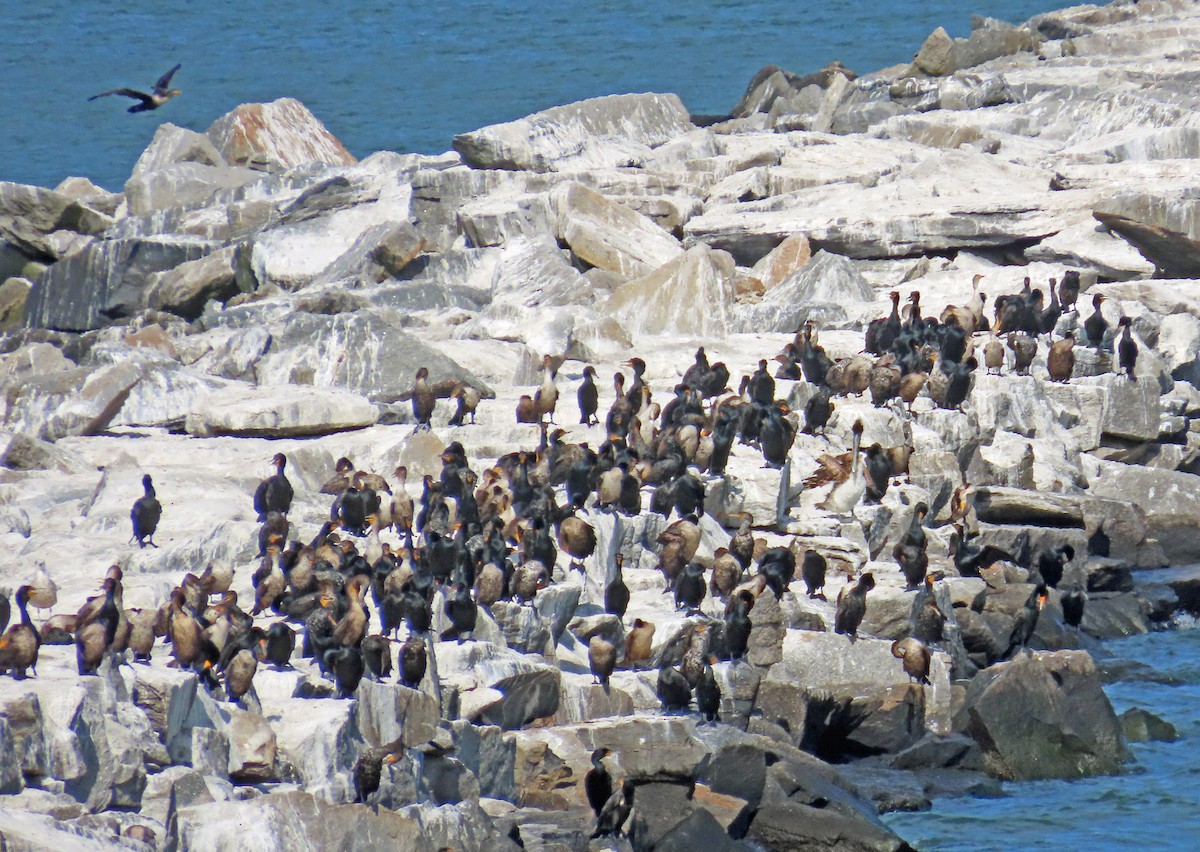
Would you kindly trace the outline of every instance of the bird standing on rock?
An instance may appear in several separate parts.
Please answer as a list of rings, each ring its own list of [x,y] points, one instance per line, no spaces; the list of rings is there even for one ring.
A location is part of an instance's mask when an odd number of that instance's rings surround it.
[[[144,494],[133,505],[131,512],[131,518],[133,529],[133,539],[137,541],[139,547],[143,548],[148,544],[153,547],[158,547],[152,540],[161,516],[162,508],[160,503],[157,499],[151,476],[147,473],[142,479]]]
[[[827,564],[825,557],[815,550],[807,549],[801,567],[801,574],[806,587],[806,592],[809,598],[818,598],[825,601],[823,590],[825,583]]]
[[[656,693],[661,703],[663,712],[685,710],[689,707],[692,697],[692,691],[685,677],[671,665],[664,663],[659,669],[656,687]]]
[[[612,642],[599,635],[593,635],[589,641],[588,654],[590,670],[594,678],[593,682],[598,683],[607,689],[611,675],[615,668],[617,652]]]
[[[1076,343],[1074,333],[1068,332],[1063,339],[1056,342],[1052,345],[1047,356],[1047,368],[1050,379],[1056,382],[1066,383],[1072,376],[1074,369],[1076,357],[1073,350]]]
[[[580,424],[590,426],[598,423],[597,415],[599,400],[599,393],[595,381],[596,372],[594,367],[589,365],[584,368],[582,381],[577,391],[577,400],[580,413]]]
[[[283,453],[276,453],[271,462],[276,472],[261,482],[256,490],[254,497],[254,509],[258,514],[257,521],[262,522],[267,520],[268,513],[277,512],[286,516],[290,509],[294,495],[292,486],[285,474],[287,459]]]
[[[835,615],[834,633],[848,635],[853,639],[857,637],[857,631],[865,616],[866,610],[866,599],[868,591],[875,587],[874,576],[869,572],[862,574],[853,588],[843,588],[838,597]]]
[[[429,374],[427,367],[422,366],[417,371],[411,394],[412,411],[417,422],[417,429],[431,430],[431,421],[436,403],[434,391],[427,381]]]
[[[1118,361],[1122,372],[1132,382],[1136,382],[1135,368],[1138,356],[1138,345],[1132,338],[1131,321],[1129,317],[1122,317],[1119,322],[1119,327],[1123,330],[1118,345]]]
[[[892,642],[891,652],[894,657],[901,659],[904,670],[910,679],[922,684],[930,685],[929,675],[931,656],[929,649],[918,639],[910,637]]]
[[[603,761],[612,751],[607,748],[598,748],[593,751],[591,757],[592,768],[587,772],[584,778],[584,787],[587,800],[597,818],[599,818],[601,811],[613,794],[613,779]]]

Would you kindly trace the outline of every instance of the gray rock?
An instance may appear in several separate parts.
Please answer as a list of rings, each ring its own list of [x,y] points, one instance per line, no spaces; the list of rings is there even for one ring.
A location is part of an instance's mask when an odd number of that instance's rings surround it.
[[[97,368],[81,367],[34,377],[25,382],[12,384],[7,388],[5,422],[10,428],[32,434],[43,440],[52,442],[67,436],[94,435],[104,430],[114,419],[134,387],[142,378],[142,371],[133,363],[123,362]]]
[[[28,258],[56,259],[47,236],[58,231],[69,231],[81,234],[99,235],[112,223],[112,219],[107,215],[70,196],[48,189],[7,182],[0,182],[0,235]]]
[[[232,781],[243,783],[261,782],[274,778],[277,746],[275,731],[261,716],[232,707],[231,715],[225,730],[229,745],[228,774]]]
[[[168,827],[178,809],[213,802],[214,798],[202,775],[193,768],[186,766],[171,766],[159,773],[149,776],[143,794],[140,813]]]
[[[1126,758],[1119,721],[1101,687],[1099,677],[1091,658],[1084,652],[1063,651],[1051,653],[1020,654],[1011,662],[994,666],[977,675],[969,685],[962,708],[956,714],[955,727],[975,739],[984,750],[987,771],[994,776],[1006,779],[1067,778],[1117,772]]]
[[[388,810],[375,810],[362,805],[331,805],[304,792],[287,792],[238,802],[220,802],[183,808],[178,811],[175,837],[176,849],[211,849],[215,852],[231,852],[245,848],[247,825],[255,826],[255,846],[265,852],[335,848],[374,850],[412,849],[416,852],[432,852],[436,847],[427,843],[416,820]]]
[[[634,849],[640,852],[656,849],[659,842],[688,816],[695,806],[691,800],[689,785],[680,783],[650,782],[636,786],[634,811],[626,828],[630,836],[636,839]]]
[[[734,328],[735,270],[733,259],[725,252],[711,250],[705,246],[695,246],[683,253],[665,260],[659,267],[618,287],[601,307],[633,335],[673,333],[686,333],[700,337],[723,336]],[[703,304],[709,307],[704,311],[691,310],[689,305]]]
[[[627,278],[647,275],[682,253],[683,249],[677,240],[648,218],[610,200],[581,183],[563,183],[552,191],[551,200],[556,216],[556,236],[568,245],[576,256],[591,266],[616,272]]]
[[[139,157],[132,170],[133,177],[142,176],[176,163],[193,163],[209,166],[225,166],[225,160],[206,136],[167,122],[158,126],[152,140]]]
[[[418,746],[433,738],[439,717],[439,708],[435,699],[423,692],[397,684],[389,684],[365,680],[360,683],[353,711],[353,720],[365,741],[373,745],[385,745],[399,740],[409,746]]]
[[[1119,716],[1126,742],[1137,742],[1160,741],[1173,742],[1177,740],[1178,736],[1175,726],[1143,708],[1131,707]]]
[[[4,280],[0,285],[0,329],[13,329],[23,327],[26,303],[33,286],[33,282],[23,277],[12,277]]]
[[[797,802],[784,801],[770,803],[759,809],[748,831],[747,839],[760,844],[765,848],[782,850],[791,849],[834,848],[850,850],[901,850],[909,848],[901,838],[883,827],[851,817],[832,809],[812,807]]]
[[[18,753],[17,744],[8,719],[0,715],[0,794],[15,794],[21,792],[25,785],[22,770],[22,754]]]
[[[838,328],[838,323],[829,321],[835,312],[840,312],[845,322],[844,306],[851,303],[874,301],[874,292],[850,261],[843,257],[819,250],[809,262],[768,292],[758,304],[744,307],[741,311],[741,328],[746,331],[791,333],[797,330],[813,311],[820,311],[824,328]]]
[[[516,744],[511,735],[506,736],[499,727],[473,724],[461,720],[451,723],[455,739],[455,757],[478,778],[480,796],[513,802],[516,794],[515,771]]]
[[[1080,629],[1084,632],[1099,639],[1115,639],[1149,632],[1150,624],[1139,597],[1131,593],[1121,592],[1089,592]]]
[[[512,122],[491,126],[455,136],[453,146],[474,168],[543,171],[572,170],[629,164],[645,156],[649,150],[691,130],[690,116],[678,96],[670,94],[630,94],[595,98],[546,110]]]
[[[255,387],[234,386],[200,397],[184,421],[188,434],[199,436],[227,435],[280,437],[321,435],[362,428],[374,424],[380,415],[377,407],[359,395],[343,390],[328,387],[320,388],[286,385]]]
[[[125,185],[125,194],[130,214],[137,216],[148,214],[160,209],[179,206],[190,207],[201,206],[222,190],[235,189],[258,180],[262,177],[261,173],[247,168],[205,164],[192,161],[171,163],[154,169],[134,173]]]
[[[236,247],[226,247],[196,260],[182,263],[170,270],[150,275],[148,279],[149,289],[146,295],[146,304],[152,308],[176,314],[190,320],[198,318],[203,311],[205,304],[212,299],[223,303],[240,292],[235,275],[234,263]]]
[[[202,240],[162,236],[142,239],[138,238],[98,241],[49,268],[35,283],[26,303],[25,322],[27,327],[80,331],[101,327],[111,321],[129,316],[145,305],[152,274],[174,268],[187,261],[196,260],[214,248]]]
[[[269,324],[270,343],[264,354],[253,363],[257,383],[309,385],[322,388],[345,388],[379,403],[408,399],[417,370],[423,366],[430,370],[429,382],[436,386],[461,381],[480,389],[485,396],[495,395],[487,385],[456,362],[372,309],[331,316],[305,313],[292,314],[279,322]]]

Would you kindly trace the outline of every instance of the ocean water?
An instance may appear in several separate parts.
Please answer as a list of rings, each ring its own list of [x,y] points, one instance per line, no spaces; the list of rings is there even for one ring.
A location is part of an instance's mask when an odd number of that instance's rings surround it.
[[[1174,742],[1155,742],[1130,745],[1134,760],[1123,775],[1068,781],[1006,783],[1003,798],[936,799],[931,812],[886,815],[885,822],[921,852],[1007,852],[1011,850],[1069,849],[1074,850],[1195,850],[1200,845],[1200,768],[1196,761],[1195,741],[1200,732],[1200,629],[1186,629],[1151,633],[1106,644],[1117,657],[1140,661],[1180,681],[1177,685],[1142,681],[1113,683],[1105,688],[1118,714],[1133,706],[1147,709],[1175,725],[1180,739]]]
[[[44,0],[12,6],[0,59],[0,179],[52,186],[68,175],[83,175],[117,192],[161,121],[203,132],[212,121],[240,103],[290,96],[300,99],[359,157],[381,149],[432,154],[448,150],[454,134],[584,98],[615,93],[657,91],[678,93],[693,113],[723,113],[733,108],[754,72],[768,63],[799,72],[814,71],[836,58],[860,74],[910,60],[928,33],[940,24],[957,37],[969,34],[972,13],[1017,22],[1065,4],[1051,0],[927,0],[908,2],[829,0],[815,4],[773,0],[694,0],[690,3],[596,2],[515,3],[498,0],[450,0],[439,4],[384,2],[327,3],[310,0],[264,4],[170,0],[154,3],[114,3],[107,0]],[[183,65],[172,84],[184,94],[158,111],[130,115],[124,110],[135,102],[116,95],[88,103],[87,96],[116,87],[147,88],[177,61]]]

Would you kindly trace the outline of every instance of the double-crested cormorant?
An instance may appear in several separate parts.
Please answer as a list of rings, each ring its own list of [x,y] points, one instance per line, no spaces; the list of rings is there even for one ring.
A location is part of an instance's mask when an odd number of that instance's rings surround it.
[[[815,550],[807,549],[801,567],[801,575],[806,587],[806,592],[809,598],[815,598],[826,599],[823,591],[826,576],[827,564],[825,557]]]
[[[766,550],[759,562],[758,571],[777,599],[781,599],[794,578],[796,565],[795,555],[789,547],[776,546]]]
[[[862,574],[853,588],[843,588],[838,597],[835,618],[834,633],[850,635],[854,639],[857,635],[857,631],[865,616],[867,592],[875,587],[874,576],[869,572]]]
[[[1067,332],[1063,339],[1053,343],[1047,355],[1047,368],[1049,376],[1052,381],[1065,383],[1070,379],[1073,373],[1076,359],[1074,349],[1076,341],[1073,333]]]
[[[756,599],[750,591],[743,589],[730,598],[725,615],[725,640],[731,659],[736,660],[744,657],[748,649],[748,645],[753,626],[749,614],[753,608]]]
[[[550,356],[546,355],[543,359],[543,376],[541,385],[534,394],[534,403],[538,423],[548,417],[549,423],[554,423],[554,415],[558,398],[558,389],[556,383],[557,370]]]
[[[1074,559],[1074,548],[1069,544],[1062,544],[1051,552],[1039,554],[1037,567],[1044,583],[1049,587],[1057,588],[1063,577],[1065,566]]]
[[[104,594],[102,598],[93,598],[84,605],[77,615],[75,637],[79,675],[94,674],[113,643],[121,613],[117,601],[119,581],[109,578],[104,581]]]
[[[1108,330],[1108,323],[1105,319],[1102,312],[1102,305],[1106,297],[1097,293],[1092,300],[1093,312],[1084,323],[1084,330],[1087,338],[1086,342],[1088,346],[1099,349],[1105,344],[1105,335]]]
[[[397,763],[403,756],[401,741],[383,746],[367,748],[360,754],[354,765],[353,776],[357,803],[366,803],[370,796],[378,790],[381,782],[383,766]]]
[[[130,107],[126,112],[135,113],[154,110],[163,105],[182,92],[181,90],[168,88],[173,75],[180,69],[181,64],[177,64],[157,80],[150,94],[129,88],[119,88],[103,92],[88,98],[89,102],[102,97],[112,95],[120,95],[140,101]]]
[[[615,566],[615,571],[612,579],[605,588],[604,601],[604,607],[606,612],[623,618],[628,607],[630,596],[630,592],[624,581],[622,568],[624,559],[623,554],[619,552],[614,556]]]
[[[656,693],[662,705],[662,710],[666,712],[688,709],[692,696],[691,688],[686,679],[679,671],[665,662],[659,669],[656,685]]]
[[[640,668],[640,664],[651,658],[653,639],[656,628],[654,624],[638,618],[634,622],[626,636],[624,659],[624,664],[631,668]]]
[[[589,668],[596,682],[607,688],[612,673],[616,665],[617,651],[614,644],[600,635],[594,635],[590,638],[588,649]]]
[[[27,609],[31,588],[28,584],[17,589],[14,597],[21,617],[20,622],[11,626],[0,638],[0,672],[14,672],[15,679],[23,679],[26,675],[26,669],[31,669],[34,675],[37,675],[36,667],[41,640],[40,634],[29,616]]]
[[[1119,327],[1124,330],[1118,343],[1118,360],[1121,370],[1130,381],[1136,382],[1135,368],[1138,355],[1138,344],[1132,339],[1131,322],[1130,317],[1122,317],[1119,322]]]
[[[427,654],[424,640],[417,636],[410,636],[401,647],[399,658],[401,679],[402,683],[406,686],[415,689],[419,689],[425,675],[427,667]]]
[[[445,601],[444,610],[451,623],[451,627],[444,631],[441,637],[443,641],[457,638],[461,644],[465,634],[472,634],[477,623],[478,611],[476,603],[471,595],[471,591],[465,584],[455,583],[452,587],[452,593]]]
[[[598,423],[597,410],[598,412],[599,398],[598,389],[595,383],[596,372],[594,367],[589,365],[584,368],[582,381],[577,391],[577,400],[580,413],[580,424],[590,426]]]
[[[277,668],[290,668],[290,659],[295,647],[295,631],[284,622],[280,621],[271,625],[260,642],[261,654],[262,658]]]
[[[133,539],[143,548],[148,544],[153,547],[158,547],[153,541],[153,536],[161,517],[162,508],[156,496],[150,474],[145,474],[142,479],[144,494],[133,505],[131,512],[131,518],[133,530]]]
[[[1020,650],[1025,649],[1035,630],[1040,612],[1047,599],[1047,592],[1045,586],[1039,585],[1032,590],[1022,609],[1018,611],[1010,636],[1010,642],[1002,658],[1007,659]]]
[[[613,793],[613,779],[603,761],[612,751],[607,748],[598,748],[592,752],[591,759],[592,768],[584,775],[584,788],[588,802],[597,818]]]
[[[711,665],[717,661],[715,656],[707,656],[704,661],[703,668],[694,689],[697,708],[705,721],[710,723],[720,720],[719,712],[722,694]]]
[[[428,382],[429,370],[422,365],[415,375],[414,385],[411,392],[411,404],[413,413],[417,423],[417,429],[431,430],[431,420],[436,404],[435,394]]]
[[[290,510],[294,495],[293,489],[285,474],[287,461],[284,453],[277,453],[273,458],[271,463],[276,469],[275,474],[263,480],[256,490],[254,497],[254,509],[258,514],[257,521],[262,522],[267,520],[268,513],[275,512],[286,515]]]
[[[611,836],[622,837],[622,827],[629,817],[633,807],[635,786],[632,781],[627,779],[622,783],[622,788],[612,795],[602,808],[597,821],[597,826],[591,837],[594,838]]]
[[[690,611],[698,609],[706,594],[706,585],[704,577],[705,568],[703,564],[695,561],[689,561],[675,578],[674,596],[677,609],[685,607]]]
[[[1081,624],[1087,599],[1086,593],[1082,587],[1076,587],[1061,591],[1061,604],[1064,622],[1066,625],[1078,628]]]
[[[250,690],[254,676],[257,670],[258,661],[254,653],[246,648],[237,652],[229,662],[224,671],[225,677],[225,686],[228,699],[232,702],[237,702]]]
[[[355,693],[365,671],[365,665],[359,648],[355,646],[333,647],[325,650],[322,658],[325,670],[332,673],[337,687],[337,698],[349,698]]]
[[[469,414],[473,426],[475,422],[476,410],[481,398],[480,392],[472,386],[464,383],[458,383],[451,393],[451,398],[457,400],[457,407],[455,412],[448,422],[447,426],[462,426],[465,417]]]
[[[891,652],[894,657],[902,660],[903,669],[910,679],[921,684],[930,684],[929,675],[931,656],[929,649],[918,639],[911,636],[891,643]]]

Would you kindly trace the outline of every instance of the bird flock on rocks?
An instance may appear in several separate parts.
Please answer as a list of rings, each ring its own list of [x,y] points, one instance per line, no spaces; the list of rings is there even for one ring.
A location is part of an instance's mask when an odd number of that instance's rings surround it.
[[[939,408],[958,409],[970,398],[979,337],[988,372],[1002,370],[1010,350],[1013,373],[1029,373],[1040,345],[1050,345],[1044,368],[1052,382],[1071,379],[1076,344],[1116,351],[1118,368],[1133,383],[1138,352],[1127,317],[1111,330],[1095,295],[1092,314],[1082,323],[1063,322],[1078,313],[1079,275],[1068,271],[1061,283],[1049,282],[1050,302],[1026,280],[1022,292],[993,300],[994,320],[989,324],[977,276],[970,301],[927,319],[915,291],[902,311],[900,293],[891,293],[891,312],[866,326],[864,353],[836,360],[825,353],[815,324],[807,321],[773,359],[761,359],[732,392],[730,370],[700,348],[674,388],[650,388],[645,360],[630,357],[603,395],[595,368],[586,365],[575,393],[580,426],[603,425],[604,441],[571,443],[560,421],[559,361],[546,356],[536,393],[519,399],[515,422],[537,425],[540,443],[474,469],[463,444],[454,440],[440,453],[441,475],[424,475],[414,498],[403,466],[386,478],[340,458],[320,492],[332,497],[329,519],[309,538],[288,519],[295,494],[282,452],[251,498],[260,526],[251,602],[233,591],[234,567],[217,560],[183,577],[157,609],[124,608],[121,566],[106,569],[98,593],[72,615],[55,614],[36,625],[28,610],[55,607],[56,587],[44,566],[12,595],[19,615],[12,627],[9,595],[0,593],[0,671],[17,678],[35,674],[42,644],[75,644],[79,675],[95,674],[107,657],[146,664],[161,640],[178,668],[194,671],[213,693],[231,702],[251,702],[253,678],[261,665],[285,669],[310,658],[337,697],[352,698],[363,677],[427,689],[436,642],[472,640],[484,612],[502,600],[532,607],[541,591],[593,560],[602,560],[605,582],[596,601],[621,627],[584,637],[591,674],[606,689],[617,668],[657,670],[656,691],[664,712],[697,712],[705,722],[719,722],[723,701],[714,663],[745,660],[752,647],[755,605],[768,589],[779,600],[801,579],[807,599],[823,601],[830,555],[794,536],[772,547],[747,513],[729,518],[737,530],[710,558],[698,558],[712,482],[726,473],[733,452],[760,454],[766,468],[785,468],[798,433],[830,444],[801,489],[828,489],[818,507],[841,518],[883,498],[892,483],[908,474],[913,403],[924,393]],[[929,572],[928,505],[917,503],[890,552],[907,590],[914,591],[911,635],[891,649],[912,681],[929,684],[931,653],[942,642],[945,617],[934,590],[942,575],[980,577],[1001,561],[1025,568],[1035,589],[1017,614],[1008,646],[986,662],[1009,658],[1029,643],[1042,607],[1076,554],[1069,544],[1039,551],[1023,535],[1010,549],[975,543],[968,484],[951,499],[950,571]],[[655,624],[640,616],[626,621],[631,599],[623,553],[597,552],[596,513],[662,516],[656,567],[676,610],[688,616],[688,627],[672,645],[655,650]],[[833,444],[828,427],[842,399],[868,396],[875,407],[890,406],[905,423],[904,444],[862,447],[864,423],[854,420],[849,452]],[[614,783],[604,747],[595,751],[585,785],[600,835],[619,834],[633,806],[634,786]],[[416,373],[410,399],[417,430],[430,430],[439,397],[455,403],[450,426],[474,424],[481,393],[462,383],[433,386],[424,366]],[[866,572],[849,578],[836,599],[832,630],[856,640],[877,577]],[[165,517],[148,473],[131,512],[133,541],[150,548]],[[357,770],[361,796],[378,782],[380,766],[397,758],[397,743],[367,750]],[[1078,627],[1086,597],[1081,589],[1060,589],[1065,621]],[[777,380],[788,380],[802,411],[777,398]],[[1088,551],[1107,556],[1107,537],[1100,529]]]

